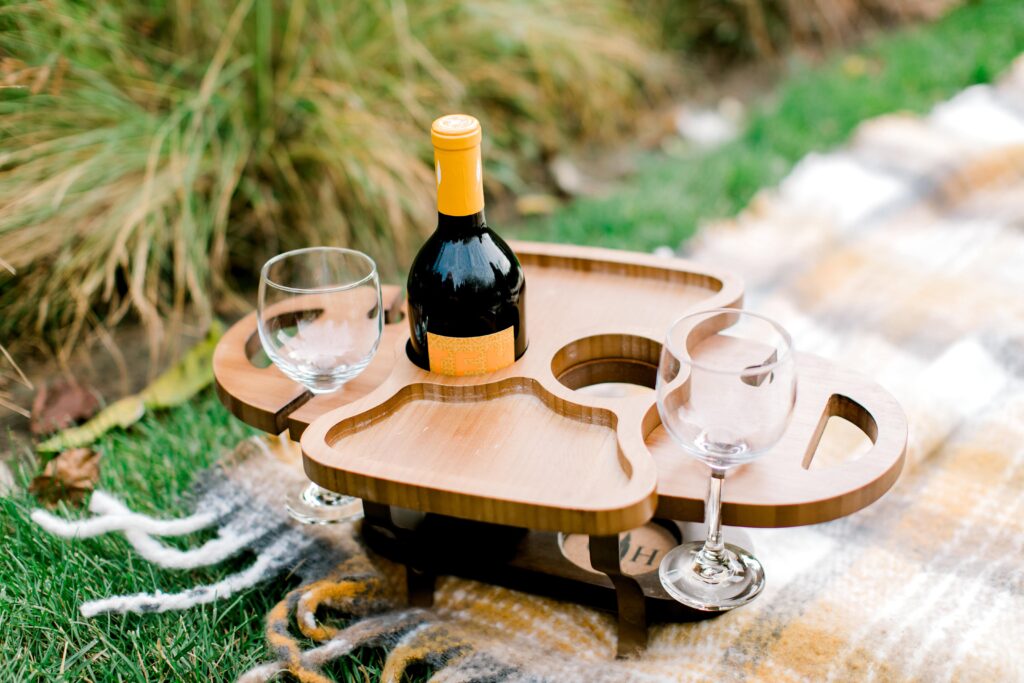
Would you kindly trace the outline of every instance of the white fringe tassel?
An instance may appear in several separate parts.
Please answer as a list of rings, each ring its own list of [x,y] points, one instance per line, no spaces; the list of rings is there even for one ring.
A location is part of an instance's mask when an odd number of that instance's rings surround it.
[[[133,595],[119,596],[86,602],[79,608],[83,617],[90,618],[106,612],[137,613],[163,612],[171,610],[180,610],[226,598],[239,591],[252,586],[264,579],[281,555],[290,553],[292,544],[286,539],[280,539],[258,555],[255,562],[245,570],[231,575],[216,583],[197,587],[177,593],[169,594],[158,591],[152,594],[141,593]]]
[[[31,519],[52,534],[66,538],[89,538],[116,531],[133,531],[160,536],[180,536],[207,528],[217,521],[217,516],[212,513],[198,513],[184,518],[168,520],[160,520],[141,514],[132,512],[115,498],[100,491],[95,491],[92,496],[90,510],[100,515],[90,519],[75,521],[68,521],[41,509],[34,510],[31,514]]]
[[[264,533],[260,528],[248,533],[236,534],[230,525],[218,530],[218,538],[210,540],[198,548],[182,551],[159,542],[148,533],[134,529],[123,529],[125,536],[137,552],[146,560],[165,568],[174,569],[190,569],[217,564],[238,553]],[[122,502],[107,494],[94,494],[94,500],[90,507],[92,511],[109,515],[129,515],[134,514]],[[95,500],[96,495],[102,495],[99,501]]]
[[[176,569],[189,569],[216,564],[238,553],[267,531],[259,528],[239,533],[229,525],[219,530],[217,537],[194,549],[183,551],[167,546],[152,536],[178,536],[202,530],[216,523],[219,517],[212,513],[199,513],[180,519],[160,520],[132,511],[119,500],[101,491],[95,491],[88,508],[98,516],[86,520],[68,521],[39,508],[31,513],[31,519],[48,532],[66,538],[89,538],[112,532],[122,532],[134,548],[144,559],[163,568]],[[293,544],[283,537],[259,554],[251,566],[216,583],[172,594],[162,593],[116,596],[84,603],[80,609],[83,616],[89,618],[105,612],[159,612],[187,608],[225,598],[262,580],[281,556],[288,553]]]

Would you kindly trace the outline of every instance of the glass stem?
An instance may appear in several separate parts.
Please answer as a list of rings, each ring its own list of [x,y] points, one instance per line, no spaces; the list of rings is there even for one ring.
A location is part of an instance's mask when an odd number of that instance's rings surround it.
[[[725,548],[722,536],[721,511],[721,496],[722,486],[725,475],[725,469],[712,468],[712,474],[709,481],[709,486],[705,509],[705,520],[707,524],[707,535],[699,559],[702,564],[722,566],[726,564]]]

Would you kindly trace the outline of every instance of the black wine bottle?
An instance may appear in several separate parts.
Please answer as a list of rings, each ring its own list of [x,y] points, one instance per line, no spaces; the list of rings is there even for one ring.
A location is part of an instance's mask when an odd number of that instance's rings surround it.
[[[488,373],[512,365],[527,349],[525,279],[520,263],[511,248],[485,223],[483,198],[481,152],[482,129],[476,118],[465,115],[448,115],[435,120],[431,128],[438,193],[438,226],[415,257],[408,279],[408,308],[411,333],[409,356],[418,365],[433,372],[458,376]]]

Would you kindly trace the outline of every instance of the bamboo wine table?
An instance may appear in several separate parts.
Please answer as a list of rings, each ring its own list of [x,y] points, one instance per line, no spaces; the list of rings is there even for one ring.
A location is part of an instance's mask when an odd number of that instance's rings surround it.
[[[234,325],[217,345],[213,365],[219,396],[235,416],[260,429],[301,439],[306,474],[320,486],[364,499],[363,537],[375,551],[406,564],[412,603],[430,605],[436,575],[454,574],[600,607],[618,614],[620,656],[644,648],[650,620],[692,620],[710,616],[678,605],[662,589],[656,572],[661,555],[682,540],[682,521],[702,521],[708,471],[673,445],[661,426],[652,390],[635,388],[611,397],[587,388],[612,382],[653,388],[662,338],[671,321],[690,311],[741,305],[743,292],[740,279],[718,269],[683,260],[593,248],[533,243],[514,243],[527,277],[529,351],[513,366],[489,375],[456,378],[429,373],[412,364],[405,352],[409,336],[399,287],[384,287],[384,299],[389,308],[380,349],[368,368],[339,392],[315,397],[262,359],[254,313]],[[733,526],[780,527],[818,523],[848,515],[874,502],[893,485],[903,465],[907,432],[905,416],[893,398],[875,383],[816,356],[797,352],[797,401],[792,422],[779,444],[765,456],[729,474],[724,487],[723,521]],[[847,419],[873,442],[866,455],[829,467],[810,467],[827,420],[834,415]],[[697,353],[757,353],[756,349],[738,347],[720,334],[693,342]]]

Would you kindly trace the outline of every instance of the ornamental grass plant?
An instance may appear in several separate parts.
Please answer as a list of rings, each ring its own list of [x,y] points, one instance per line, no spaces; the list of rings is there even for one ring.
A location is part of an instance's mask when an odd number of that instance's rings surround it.
[[[433,223],[433,177],[427,128],[439,113],[464,110],[479,114],[488,132],[491,191],[518,188],[524,168],[572,141],[610,139],[627,130],[631,112],[662,92],[669,74],[644,25],[617,2],[472,0],[338,2],[325,0],[169,0],[164,3],[33,0],[0,6],[0,339],[16,349],[20,340],[41,339],[64,355],[90,334],[134,314],[146,324],[154,353],[168,325],[206,325],[219,308],[235,304],[267,255],[308,243],[341,244],[371,252],[385,273],[399,271]]]

